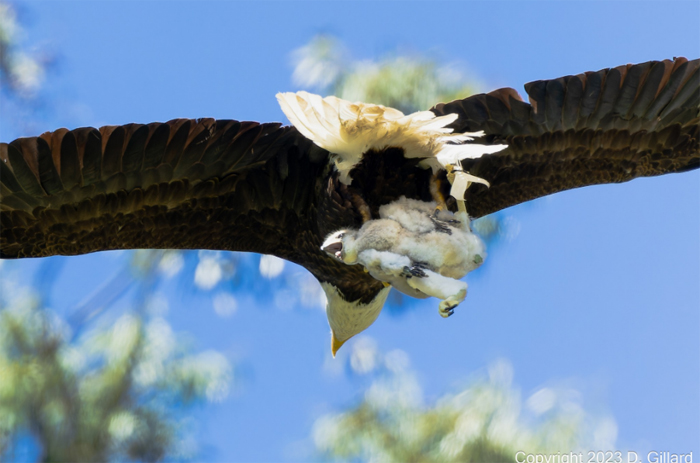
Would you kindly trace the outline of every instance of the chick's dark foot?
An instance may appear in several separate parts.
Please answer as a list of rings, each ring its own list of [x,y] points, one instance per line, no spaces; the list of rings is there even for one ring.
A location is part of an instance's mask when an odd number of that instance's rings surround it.
[[[431,218],[435,221],[451,224],[458,224],[461,222],[453,217],[455,215],[448,210],[441,210],[440,208],[436,208],[431,216]]]
[[[431,219],[435,226],[436,230],[436,231],[450,235],[452,234],[452,232],[450,228],[442,222],[432,217],[431,218]]]
[[[431,220],[435,226],[437,231],[451,235],[452,231],[449,226],[457,226],[461,223],[457,220],[450,217],[455,217],[448,211],[441,211],[440,209],[436,209],[430,217]]]
[[[457,304],[452,305],[446,304],[440,304],[439,311],[440,315],[444,318],[450,317],[454,314],[454,310],[457,305]]]

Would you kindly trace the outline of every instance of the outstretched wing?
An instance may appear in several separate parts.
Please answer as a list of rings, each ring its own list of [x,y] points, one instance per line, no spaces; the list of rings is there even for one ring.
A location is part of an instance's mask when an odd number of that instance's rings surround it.
[[[325,162],[325,152],[315,148],[293,128],[273,124],[207,119],[191,120],[179,119],[164,123],[138,124],[48,132],[38,137],[18,139],[9,144],[0,144],[0,257],[7,258],[81,254],[100,250],[141,248],[222,249],[275,253],[284,257],[289,235],[280,231],[300,222],[310,200],[312,179]]]
[[[623,182],[638,177],[685,171],[700,167],[700,153],[698,137],[700,118],[700,60],[687,61],[684,57],[672,60],[656,61],[530,83],[525,86],[531,104],[524,103],[514,89],[506,88],[437,106],[431,110],[438,115],[457,113],[460,117],[451,126],[457,132],[485,131],[487,142],[495,144],[506,143],[510,148],[478,159],[467,159],[462,162],[464,169],[490,182],[490,188],[476,184],[469,188],[465,196],[470,215],[477,217],[526,201],[560,191],[595,184]]]

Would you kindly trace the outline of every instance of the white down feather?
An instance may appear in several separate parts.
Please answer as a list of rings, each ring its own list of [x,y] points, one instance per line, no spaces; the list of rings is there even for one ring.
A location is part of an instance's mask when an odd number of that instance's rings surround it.
[[[364,153],[371,149],[380,150],[389,147],[403,147],[405,158],[423,158],[421,165],[436,172],[449,164],[455,164],[466,158],[475,158],[504,149],[508,145],[487,145],[463,143],[483,135],[483,132],[453,134],[453,129],[445,127],[457,119],[457,113],[437,117],[432,111],[422,111],[407,115],[398,110],[380,105],[360,103],[354,103],[331,96],[325,98],[302,91],[296,93],[277,93],[277,99],[284,113],[299,132],[319,146],[334,154],[333,160],[343,183],[350,184],[352,180],[348,174],[361,160]]]

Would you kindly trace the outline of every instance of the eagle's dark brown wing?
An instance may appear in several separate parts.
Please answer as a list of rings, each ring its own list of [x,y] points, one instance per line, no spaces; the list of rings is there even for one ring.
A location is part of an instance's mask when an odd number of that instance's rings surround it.
[[[207,249],[255,252],[275,255],[303,265],[321,281],[331,282],[350,300],[370,301],[383,286],[357,266],[346,266],[327,256],[320,248],[324,233],[354,223],[359,217],[348,200],[333,194],[326,195],[323,181],[329,173],[328,152],[315,146],[293,127],[228,120],[201,119],[197,120],[178,119],[164,123],[138,124],[48,132],[38,137],[22,138],[0,146],[0,258],[10,258],[72,255],[114,249]],[[322,206],[317,202],[319,190],[324,200]]]
[[[700,60],[687,61],[684,57],[672,60],[656,61],[530,83],[525,86],[531,103],[524,103],[514,89],[506,88],[437,106],[431,110],[439,115],[457,112],[459,118],[452,126],[456,132],[484,131],[489,143],[505,143],[510,146],[503,151],[474,160],[463,160],[464,169],[490,182],[490,189],[476,183],[466,192],[467,206],[470,215],[477,217],[526,201],[560,191],[595,184],[622,182],[638,177],[685,171],[700,167],[699,130],[700,116]]]
[[[351,187],[342,188],[329,173],[328,154],[300,135],[294,128],[250,122],[181,119],[160,123],[61,130],[0,145],[0,257],[8,258],[79,254],[110,249],[158,248],[239,250],[273,254],[304,265],[321,281],[332,281],[348,299],[367,302],[383,287],[356,266],[345,266],[328,257],[318,248],[325,233],[362,224],[354,198],[374,195],[386,202],[402,194],[419,199],[430,200],[429,175],[404,164],[402,152],[384,154],[379,166],[366,164],[366,183],[359,174]],[[526,88],[534,104],[524,104],[510,88],[435,107],[436,114],[458,113],[460,117],[453,125],[457,132],[484,130],[490,143],[507,143],[509,148],[496,154],[464,162],[464,168],[492,183],[489,189],[475,184],[467,193],[469,213],[479,216],[553,192],[597,183],[620,182],[641,176],[688,170],[699,166],[698,142],[699,62],[680,59],[618,68],[529,84]]]
[[[39,137],[23,138],[0,146],[0,257],[8,258],[79,254],[101,250],[145,248],[200,249],[222,249],[261,252],[286,256],[299,244],[287,242],[297,236],[293,232],[307,211],[313,189],[308,186],[326,163],[326,153],[314,147],[294,129],[274,124],[206,119],[195,120],[179,119],[165,123],[139,124],[47,132]]]

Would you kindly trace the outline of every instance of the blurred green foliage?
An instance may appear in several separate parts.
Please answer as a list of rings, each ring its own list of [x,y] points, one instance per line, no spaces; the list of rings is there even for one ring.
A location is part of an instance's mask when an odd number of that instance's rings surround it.
[[[434,60],[420,55],[411,56],[403,55],[389,56],[378,61],[349,59],[347,51],[336,38],[326,35],[319,35],[293,53],[295,67],[292,78],[296,84],[352,101],[360,101],[393,107],[407,113],[428,109],[438,103],[466,97],[475,92],[475,87],[455,65],[442,65]]]
[[[583,410],[578,392],[568,389],[540,388],[523,403],[518,390],[512,384],[512,369],[507,361],[496,361],[489,369],[488,375],[479,377],[461,391],[438,398],[433,405],[424,406],[419,385],[413,372],[407,368],[407,358],[404,353],[394,351],[381,360],[377,353],[352,353],[358,358],[373,358],[373,365],[384,364],[377,372],[376,378],[357,405],[343,412],[323,416],[316,421],[313,431],[314,442],[321,458],[334,461],[463,463],[472,462],[513,462],[516,452],[547,454],[568,453],[576,449],[599,448],[613,448],[617,430],[614,420],[608,417],[594,417]]]
[[[71,324],[43,306],[35,291],[20,288],[4,275],[0,305],[0,458],[12,461],[22,436],[29,434],[39,447],[40,460],[82,462],[118,460],[157,461],[166,456],[185,458],[196,456],[197,448],[194,439],[186,437],[194,424],[186,413],[197,402],[222,400],[227,394],[232,372],[228,360],[213,350],[192,355],[163,318],[148,316],[141,310],[116,315],[105,314],[84,327],[85,319]],[[138,282],[148,282],[149,262],[158,263],[159,251],[139,251],[132,263]]]
[[[43,82],[47,57],[28,52],[21,44],[24,33],[18,20],[17,9],[7,2],[0,2],[0,88],[21,97],[31,97],[36,93]]]
[[[0,127],[0,134],[9,129],[15,133],[31,135],[40,130],[38,122],[43,117],[50,102],[43,89],[46,78],[56,60],[55,55],[46,47],[33,43],[29,40],[22,26],[22,4],[0,0],[0,104],[2,120]]]

